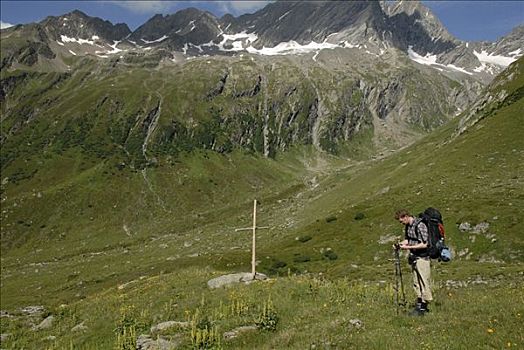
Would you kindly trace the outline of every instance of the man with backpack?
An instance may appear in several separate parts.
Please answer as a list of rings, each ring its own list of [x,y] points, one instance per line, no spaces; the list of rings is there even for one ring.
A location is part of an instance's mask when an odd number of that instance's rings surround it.
[[[413,284],[417,299],[412,315],[421,316],[428,312],[428,305],[432,300],[430,258],[428,252],[429,232],[428,227],[422,218],[417,218],[413,216],[405,209],[401,209],[396,212],[395,219],[405,226],[405,239],[396,246],[404,250],[409,250],[408,262],[412,266],[413,278]]]

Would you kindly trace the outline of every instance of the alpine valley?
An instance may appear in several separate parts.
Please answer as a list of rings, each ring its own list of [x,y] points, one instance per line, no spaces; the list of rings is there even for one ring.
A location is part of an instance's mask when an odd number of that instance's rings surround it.
[[[521,219],[524,208],[524,24],[495,42],[465,42],[453,37],[430,10],[417,1],[275,1],[253,14],[219,17],[192,7],[170,15],[156,15],[132,32],[126,24],[116,24],[77,11],[1,30],[0,83],[1,123],[1,349],[418,349],[515,348],[524,346],[524,335],[518,331],[524,315],[524,239]],[[453,259],[450,263],[433,262],[436,301],[423,320],[411,318],[397,305],[392,244],[404,233],[392,215],[403,206],[418,214],[430,205],[441,210]],[[257,224],[268,227],[257,231],[256,269],[270,278],[211,290],[209,279],[251,270],[251,234],[234,229],[251,226],[253,199],[258,200]],[[409,266],[402,260],[407,295],[411,298]]]

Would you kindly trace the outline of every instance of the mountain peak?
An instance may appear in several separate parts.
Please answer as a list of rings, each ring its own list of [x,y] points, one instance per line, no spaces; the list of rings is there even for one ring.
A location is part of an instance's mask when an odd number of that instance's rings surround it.
[[[436,16],[432,12],[429,8],[424,5],[418,0],[409,1],[401,0],[389,5],[389,11],[388,15],[391,17],[396,17],[407,16],[413,24],[420,24],[431,37],[440,41],[457,42],[457,39],[452,36]]]
[[[122,23],[114,25],[109,21],[96,17],[92,17],[79,10],[75,10],[59,17],[51,16],[46,18],[40,23],[53,38],[57,40],[64,36],[71,38],[90,38],[96,36],[109,42],[117,41],[121,40],[131,32],[127,25]]]

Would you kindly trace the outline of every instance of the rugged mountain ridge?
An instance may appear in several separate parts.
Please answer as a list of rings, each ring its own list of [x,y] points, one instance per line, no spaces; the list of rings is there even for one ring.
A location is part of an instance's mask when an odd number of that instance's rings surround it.
[[[103,64],[82,60],[70,73],[34,73],[22,72],[4,77],[1,81],[3,103],[2,162],[4,167],[22,154],[81,146],[88,153],[109,155],[115,151],[126,159],[126,163],[142,167],[158,156],[173,155],[197,149],[210,149],[224,154],[240,148],[272,157],[295,146],[310,145],[329,153],[354,156],[354,152],[347,149],[355,139],[362,143],[359,151],[385,148],[393,149],[413,140],[423,130],[428,131],[444,123],[457,108],[467,106],[470,97],[464,96],[453,81],[426,71],[387,68],[376,74],[388,76],[388,81],[378,82],[352,71],[344,73],[328,67],[319,68],[308,60],[272,59],[269,65],[233,57],[211,64],[196,59],[181,66],[167,66],[158,70],[130,69],[126,62]],[[414,90],[432,92],[432,99],[410,94]],[[355,57],[341,54],[331,58],[348,63]],[[20,147],[20,142],[31,137],[31,145]]]
[[[159,45],[167,47],[174,50],[180,50],[185,46],[190,45],[200,45],[206,43],[220,35],[220,24],[217,18],[209,12],[202,11],[195,8],[188,8],[171,15],[164,16],[160,15],[156,15],[134,31],[129,38],[128,41],[138,46],[142,46],[146,45],[149,47]]]
[[[78,11],[58,17],[50,17],[34,26],[37,31],[46,33],[49,37],[38,40],[52,52],[60,51],[54,44],[69,47],[60,54],[67,55],[82,55],[89,54],[105,58],[126,53],[152,55],[156,54],[163,58],[178,59],[206,55],[229,55],[241,52],[262,55],[294,54],[338,48],[361,50],[372,55],[382,55],[387,51],[398,50],[416,62],[453,74],[466,74],[486,83],[524,52],[518,50],[524,46],[521,27],[494,43],[473,43],[463,42],[453,37],[427,7],[418,1],[400,1],[393,3],[382,1],[339,1],[303,2],[277,1],[256,12],[235,18],[229,15],[218,18],[211,13],[191,8],[166,16],[156,15],[131,33],[126,25],[120,24],[113,26],[106,21],[89,17]],[[3,58],[3,68],[17,61],[15,52]],[[19,26],[2,32],[7,37],[25,28]]]
[[[478,75],[452,64],[437,63],[437,57],[455,57],[458,47],[466,53],[470,48],[451,37],[436,18],[418,2],[392,4],[381,2],[297,2],[277,1],[254,13],[236,18],[227,15],[219,19],[209,13],[192,8],[168,16],[156,15],[132,33],[126,26],[91,18],[78,11],[58,17],[50,17],[39,23],[2,30],[2,78],[0,84],[3,125],[1,143],[4,148],[3,167],[24,152],[37,152],[48,147],[61,149],[79,146],[96,155],[109,155],[116,149],[125,162],[138,168],[153,165],[158,156],[173,155],[196,149],[210,149],[224,154],[240,148],[272,157],[295,146],[312,145],[318,150],[352,157],[362,152],[367,154],[389,152],[410,143],[463,111],[476,98],[485,81],[497,71],[487,64]],[[519,31],[500,41],[499,52],[515,49]],[[17,147],[27,137],[34,139],[30,147]],[[43,132],[37,135],[32,131],[35,127]],[[61,122],[51,128],[56,118]]]
[[[96,55],[100,53],[117,52],[116,45],[131,33],[127,25],[122,23],[114,25],[108,21],[88,16],[80,11],[76,10],[70,13],[60,16],[50,16],[39,23],[34,23],[26,25],[19,25],[2,30],[1,68],[16,68],[20,66],[33,66],[40,61],[42,65],[54,70],[67,70],[64,60],[67,56],[85,55]]]
[[[67,41],[62,38],[63,36],[71,38],[85,38],[92,39],[94,36],[99,38],[94,40],[100,40],[108,42],[120,41],[132,33],[125,23],[119,23],[114,25],[110,22],[95,17],[91,17],[80,11],[76,10],[68,14],[59,17],[54,16],[48,17],[39,23],[49,34],[50,39],[56,40]]]

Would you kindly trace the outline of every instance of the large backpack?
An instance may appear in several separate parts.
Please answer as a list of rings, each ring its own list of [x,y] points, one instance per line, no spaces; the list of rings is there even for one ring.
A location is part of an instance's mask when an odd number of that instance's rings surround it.
[[[421,221],[425,223],[428,229],[428,242],[427,255],[432,259],[438,259],[446,262],[451,260],[450,252],[445,243],[445,232],[441,213],[436,208],[429,207],[422,213],[418,215]]]

